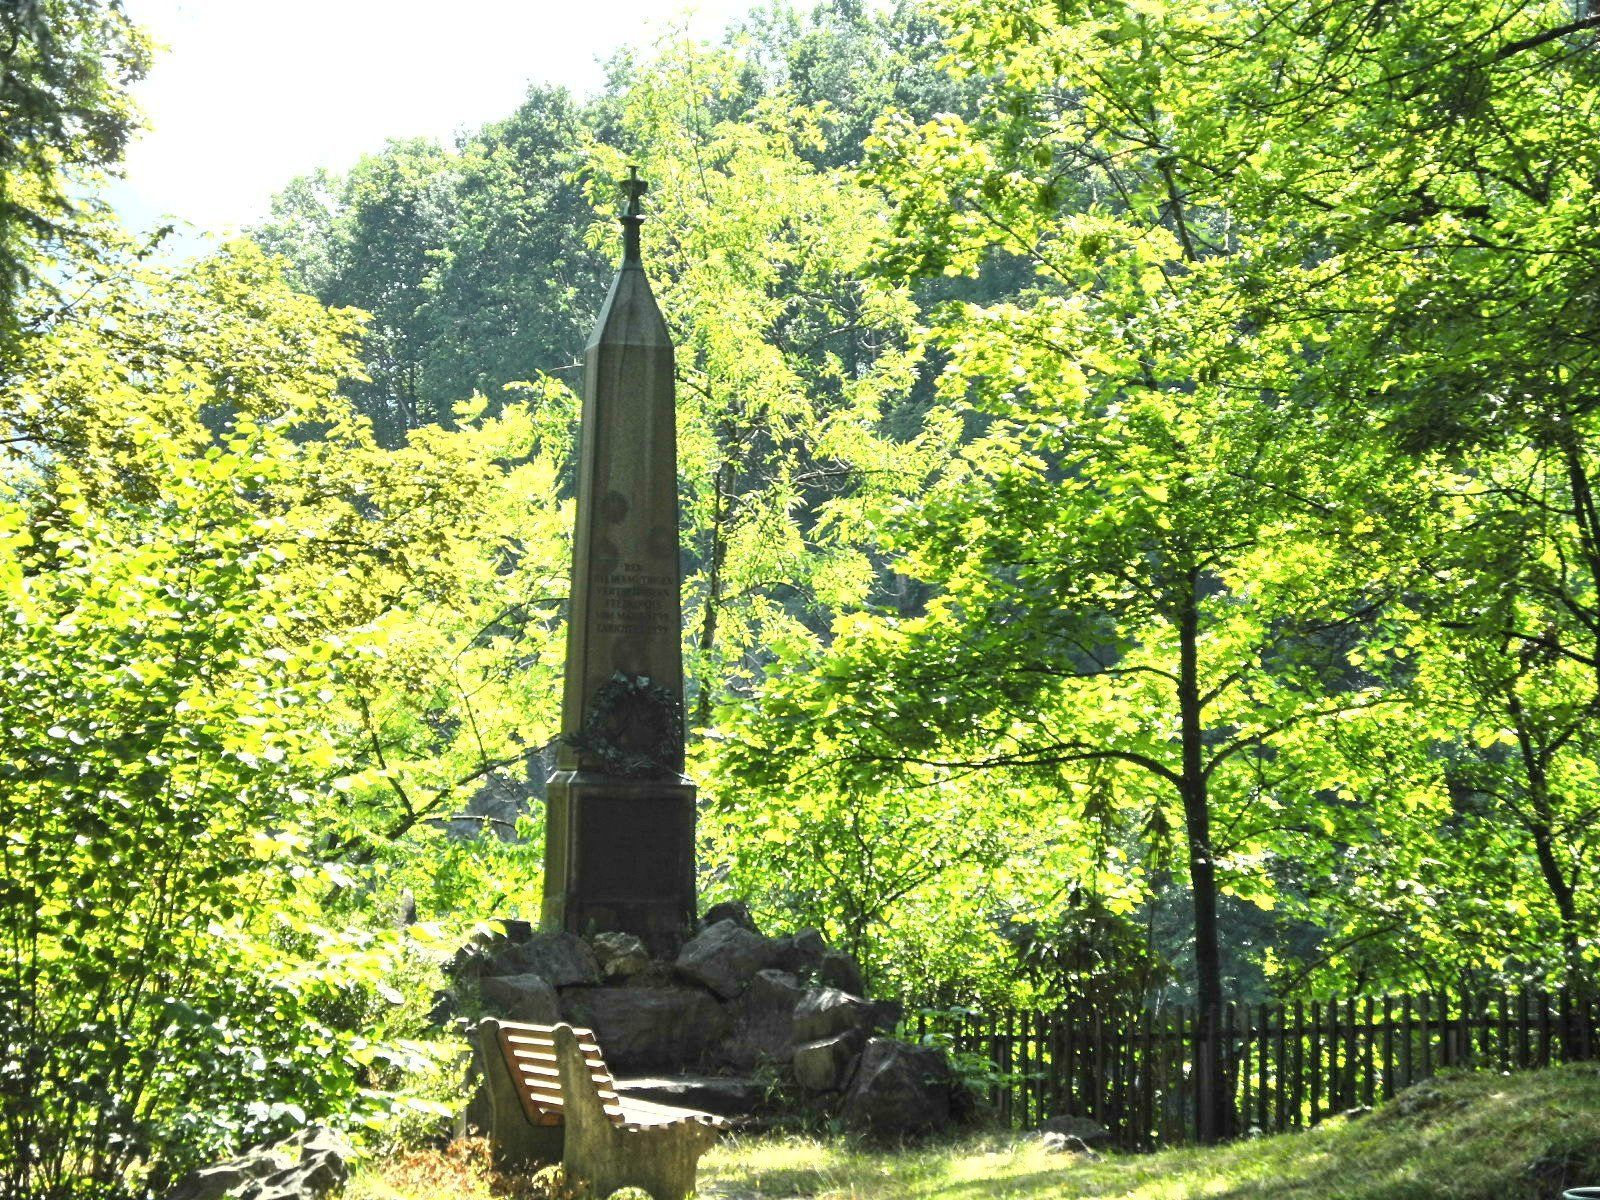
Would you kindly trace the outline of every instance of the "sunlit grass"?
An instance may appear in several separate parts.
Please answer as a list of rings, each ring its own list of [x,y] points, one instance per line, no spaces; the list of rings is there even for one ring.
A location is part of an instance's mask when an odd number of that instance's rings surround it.
[[[984,1200],[988,1197],[1137,1200],[1554,1200],[1564,1187],[1600,1182],[1600,1068],[1573,1066],[1509,1076],[1481,1074],[1440,1081],[1437,1103],[1406,1117],[1392,1104],[1363,1119],[1337,1119],[1308,1132],[1261,1138],[1214,1148],[1184,1148],[1151,1155],[1108,1155],[1096,1161],[1084,1156],[1047,1153],[1035,1136],[992,1133],[905,1147],[874,1146],[854,1139],[772,1135],[728,1138],[704,1158],[700,1175],[702,1200]],[[497,1193],[486,1180],[481,1153],[414,1155],[372,1165],[356,1180],[354,1200],[484,1200]]]

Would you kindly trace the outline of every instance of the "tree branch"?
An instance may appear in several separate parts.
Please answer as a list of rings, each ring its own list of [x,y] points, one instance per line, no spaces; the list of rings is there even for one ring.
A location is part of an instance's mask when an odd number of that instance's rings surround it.
[[[1495,53],[1492,61],[1500,62],[1529,49],[1535,48],[1550,41],[1555,40],[1590,29],[1600,29],[1600,11],[1580,20],[1533,35],[1507,44],[1499,48]]]

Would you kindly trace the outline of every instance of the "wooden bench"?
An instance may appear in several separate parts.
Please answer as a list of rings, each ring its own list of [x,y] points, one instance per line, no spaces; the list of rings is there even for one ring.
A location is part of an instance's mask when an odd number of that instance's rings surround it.
[[[490,1102],[492,1147],[496,1166],[505,1171],[560,1161],[603,1197],[624,1186],[642,1187],[657,1200],[679,1200],[693,1190],[698,1160],[727,1122],[712,1114],[619,1096],[592,1032],[566,1025],[540,1026],[485,1018],[478,1023],[476,1034]]]

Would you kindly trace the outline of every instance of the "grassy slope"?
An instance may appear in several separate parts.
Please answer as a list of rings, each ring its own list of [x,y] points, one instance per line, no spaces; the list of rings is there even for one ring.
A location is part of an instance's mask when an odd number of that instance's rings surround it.
[[[990,1197],[1128,1200],[1325,1200],[1557,1200],[1563,1186],[1600,1183],[1600,1068],[1578,1066],[1512,1075],[1465,1075],[1427,1086],[1438,1093],[1432,1105],[1406,1116],[1393,1103],[1362,1119],[1338,1119],[1309,1132],[1255,1139],[1209,1149],[1181,1149],[1143,1156],[1107,1156],[1096,1163],[1079,1156],[1046,1153],[1033,1137],[994,1135],[897,1151],[870,1148],[847,1141],[764,1136],[726,1141],[706,1156],[700,1173],[701,1200],[753,1200],[782,1197],[828,1200],[980,1200]],[[429,1200],[490,1194],[485,1185],[460,1179],[436,1190],[381,1164],[357,1179],[351,1200]]]

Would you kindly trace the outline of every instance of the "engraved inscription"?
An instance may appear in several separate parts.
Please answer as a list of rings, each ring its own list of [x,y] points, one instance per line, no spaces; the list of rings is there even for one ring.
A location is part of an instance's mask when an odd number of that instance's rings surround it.
[[[605,634],[677,634],[675,602],[678,581],[675,575],[646,573],[642,564],[624,562],[619,570],[598,577],[594,591],[594,619],[597,632]]]

